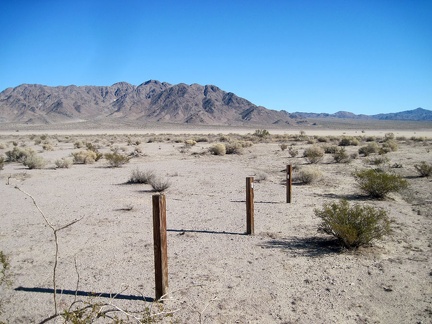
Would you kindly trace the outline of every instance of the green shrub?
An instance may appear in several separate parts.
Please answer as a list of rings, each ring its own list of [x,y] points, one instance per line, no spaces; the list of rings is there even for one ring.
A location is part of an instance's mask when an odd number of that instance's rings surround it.
[[[73,162],[73,160],[69,158],[63,158],[55,161],[55,164],[57,168],[70,168],[72,166]]]
[[[27,156],[23,162],[23,165],[29,168],[30,169],[40,169],[44,167],[46,165],[46,161],[41,157],[35,154],[31,154]]]
[[[129,162],[130,161],[130,157],[126,155],[119,153],[113,152],[115,153],[106,153],[104,156],[108,163],[111,167],[119,167]]]
[[[360,189],[368,195],[374,198],[384,198],[388,193],[393,192],[398,192],[408,187],[408,184],[406,180],[397,175],[384,172],[379,170],[371,169],[366,170],[358,171],[353,174],[353,175]]]
[[[318,163],[319,162],[323,159],[325,153],[323,148],[319,146],[313,146],[308,148],[304,151],[303,155],[308,162],[314,164]]]
[[[209,148],[209,152],[214,155],[225,155],[226,153],[226,148],[225,144],[221,143],[217,143]]]
[[[293,180],[298,183],[305,184],[311,184],[315,182],[316,182],[322,178],[322,173],[318,168],[314,167],[306,167],[299,170],[295,174]]]
[[[351,207],[345,199],[337,203],[328,203],[323,205],[323,209],[314,209],[315,215],[323,221],[319,226],[319,230],[327,234],[332,235],[338,239],[344,247],[351,249],[371,243],[374,240],[378,240],[391,233],[390,225],[390,221],[385,210],[376,208],[369,206],[364,206],[357,204]]]
[[[154,172],[152,171],[142,171],[137,168],[133,170],[129,179],[127,183],[132,184],[149,184],[151,181],[155,176]]]
[[[421,164],[415,164],[414,167],[421,177],[429,177],[432,173],[432,164],[429,164],[424,161],[423,161],[419,163]]]

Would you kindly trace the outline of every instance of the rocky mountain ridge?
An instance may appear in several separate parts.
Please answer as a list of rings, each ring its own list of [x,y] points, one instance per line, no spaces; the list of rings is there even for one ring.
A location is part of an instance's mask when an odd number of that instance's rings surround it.
[[[9,88],[0,93],[0,122],[9,122],[33,124],[41,123],[45,124],[100,119],[135,120],[145,122],[161,122],[216,125],[217,124],[235,125],[250,124],[289,124],[292,120],[287,112],[271,110],[254,104],[249,101],[230,92],[226,92],[213,85],[186,84],[182,83],[174,85],[154,80],[150,80],[137,86],[124,82],[116,83],[111,86],[64,86],[52,87],[40,85],[24,84],[14,88]]]

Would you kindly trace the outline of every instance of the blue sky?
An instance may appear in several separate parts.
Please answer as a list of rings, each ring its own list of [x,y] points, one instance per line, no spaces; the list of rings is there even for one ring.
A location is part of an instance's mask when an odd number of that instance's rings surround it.
[[[245,98],[258,105],[278,110],[333,113],[340,110],[368,114],[395,112],[421,107],[432,110],[432,1],[413,0],[369,1],[333,0],[319,1],[297,0],[276,1],[232,0],[205,1],[179,0],[140,1],[136,0],[39,1],[5,0],[0,5],[0,91],[26,83],[34,83],[52,86],[63,85],[110,85],[121,80],[136,85],[151,79],[173,83],[185,83],[212,84]]]

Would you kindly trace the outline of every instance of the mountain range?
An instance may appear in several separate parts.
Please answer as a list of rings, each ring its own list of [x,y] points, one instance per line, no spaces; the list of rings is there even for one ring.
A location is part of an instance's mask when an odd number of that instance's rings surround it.
[[[48,124],[110,119],[121,122],[131,120],[142,122],[158,122],[215,125],[282,125],[304,123],[306,118],[338,118],[361,119],[397,120],[432,120],[432,111],[420,108],[413,110],[390,114],[380,114],[371,116],[354,114],[349,112],[338,112],[334,114],[325,114],[277,111],[258,106],[243,98],[239,97],[233,93],[224,91],[213,85],[186,84],[182,83],[174,85],[154,80],[150,80],[137,86],[124,82],[116,83],[110,86],[59,86],[53,87],[35,84],[23,84],[13,88],[8,88],[0,93],[0,123]]]

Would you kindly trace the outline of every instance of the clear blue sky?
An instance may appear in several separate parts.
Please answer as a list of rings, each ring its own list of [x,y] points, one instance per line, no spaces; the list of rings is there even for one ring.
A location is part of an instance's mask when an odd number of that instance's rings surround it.
[[[297,0],[275,1],[233,0],[194,1],[188,0],[95,0],[43,1],[3,0],[0,4],[0,91],[26,83],[34,83],[52,86],[61,85],[109,85],[123,80],[136,86],[150,79],[174,83],[212,84],[268,108],[278,110],[333,113],[340,110],[369,114],[395,112],[421,107],[432,110],[432,1],[428,0],[329,0],[317,1]]]

